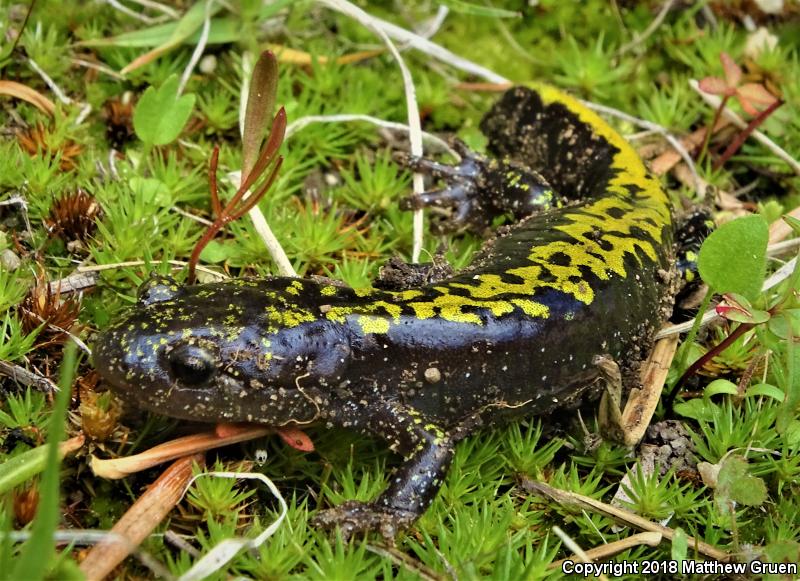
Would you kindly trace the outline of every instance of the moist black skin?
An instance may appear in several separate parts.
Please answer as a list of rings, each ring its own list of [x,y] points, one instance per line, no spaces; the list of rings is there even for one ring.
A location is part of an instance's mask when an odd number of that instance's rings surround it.
[[[180,418],[213,422],[249,421],[277,426],[318,424],[352,429],[378,436],[405,459],[385,491],[372,503],[349,502],[320,514],[317,524],[342,527],[343,535],[375,529],[390,538],[421,515],[432,502],[450,465],[456,441],[480,427],[521,417],[546,414],[584,396],[601,374],[593,362],[600,356],[634,365],[643,357],[662,318],[668,293],[663,274],[671,268],[672,228],[669,200],[624,140],[578,102],[548,87],[510,89],[481,123],[497,159],[487,159],[464,151],[460,165],[446,166],[425,160],[412,160],[412,165],[443,180],[445,187],[409,201],[406,206],[434,205],[453,208],[450,228],[482,228],[500,213],[520,220],[487,243],[467,270],[446,279],[404,290],[355,290],[312,280],[275,278],[180,287],[169,279],[155,278],[141,287],[138,304],[124,318],[99,336],[95,349],[95,365],[105,381],[146,409]]]

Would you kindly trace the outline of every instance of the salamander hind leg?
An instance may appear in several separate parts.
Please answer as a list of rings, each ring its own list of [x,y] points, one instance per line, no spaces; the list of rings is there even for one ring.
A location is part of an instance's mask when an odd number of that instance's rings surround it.
[[[444,187],[406,198],[401,204],[402,209],[414,210],[426,207],[430,208],[449,209],[450,213],[438,225],[439,230],[454,231],[467,229],[480,232],[488,226],[496,216],[512,213],[517,220],[538,212],[560,206],[560,198],[542,175],[515,161],[491,159],[471,151],[462,142],[456,142],[457,149],[462,158],[458,164],[449,165],[422,158],[408,158],[401,161],[412,169],[429,175],[444,182]]]

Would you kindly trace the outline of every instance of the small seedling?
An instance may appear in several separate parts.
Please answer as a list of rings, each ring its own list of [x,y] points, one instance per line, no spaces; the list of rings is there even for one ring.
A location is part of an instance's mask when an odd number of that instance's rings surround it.
[[[214,147],[209,166],[209,185],[213,212],[216,218],[196,244],[189,261],[187,281],[191,284],[195,278],[195,268],[202,250],[225,225],[240,218],[259,202],[274,183],[283,160],[277,153],[284,139],[287,121],[285,111],[282,106],[275,116],[263,146],[263,123],[274,106],[277,83],[277,61],[272,53],[268,51],[263,53],[254,69],[248,101],[243,134],[243,150],[242,173],[244,177],[239,188],[229,202],[223,207],[220,202],[217,183],[219,147]],[[257,189],[250,196],[245,197],[248,192],[265,175]]]
[[[195,96],[191,94],[185,95],[178,95],[179,78],[173,74],[157,89],[151,86],[146,90],[137,104],[133,116],[133,123],[136,134],[144,142],[147,152],[153,147],[165,145],[177,139],[187,122],[192,112],[195,101]]]
[[[721,52],[720,57],[724,72],[724,79],[710,76],[701,80],[699,84],[700,89],[706,93],[721,96],[720,104],[715,111],[713,119],[706,133],[705,141],[699,157],[706,155],[711,136],[729,100],[734,97],[740,104],[745,112],[754,117],[748,125],[729,145],[713,166],[714,171],[718,169],[735,154],[750,134],[765,121],[767,117],[783,103],[759,83],[749,83],[741,84],[742,76],[742,69],[727,53]],[[766,107],[762,110],[758,109],[760,105]]]

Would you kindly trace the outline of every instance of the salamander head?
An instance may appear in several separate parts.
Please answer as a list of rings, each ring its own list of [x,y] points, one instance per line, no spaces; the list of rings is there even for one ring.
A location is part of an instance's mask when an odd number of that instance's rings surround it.
[[[341,326],[321,318],[314,300],[292,278],[261,281],[240,280],[181,288],[171,279],[159,277],[144,283],[140,289],[137,305],[121,320],[100,335],[94,348],[94,363],[101,376],[118,392],[142,407],[170,416],[201,421],[249,421],[280,425],[292,421],[307,422],[325,413],[327,387],[338,385],[349,362],[351,341]]]

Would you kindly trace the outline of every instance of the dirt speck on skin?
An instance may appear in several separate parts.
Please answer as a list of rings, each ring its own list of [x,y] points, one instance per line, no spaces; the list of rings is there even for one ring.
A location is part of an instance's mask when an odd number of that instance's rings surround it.
[[[645,438],[640,447],[640,455],[652,455],[662,477],[672,467],[677,471],[684,470],[696,471],[697,459],[694,454],[694,447],[687,431],[682,422],[677,420],[667,420],[653,424],[648,427]]]
[[[410,264],[395,256],[389,259],[385,265],[381,267],[378,278],[374,283],[375,287],[384,290],[399,291],[417,288],[444,280],[453,276],[454,270],[444,257],[444,253],[441,249],[434,255],[432,264]]]

